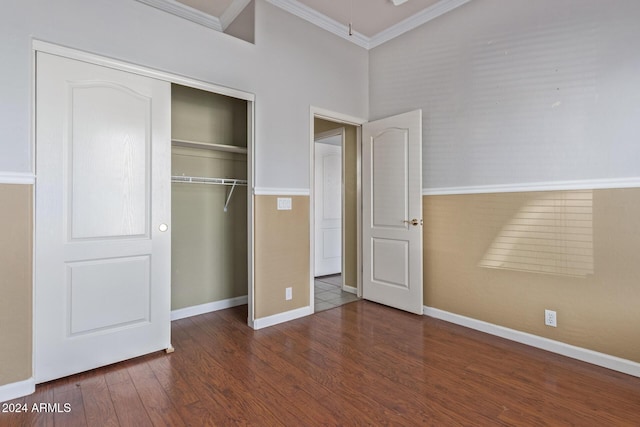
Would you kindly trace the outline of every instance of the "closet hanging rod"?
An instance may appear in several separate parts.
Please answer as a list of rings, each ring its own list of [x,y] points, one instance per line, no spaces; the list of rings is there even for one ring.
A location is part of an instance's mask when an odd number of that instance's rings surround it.
[[[223,209],[224,213],[228,211],[229,202],[236,186],[247,186],[247,180],[239,179],[222,178],[208,177],[197,177],[187,176],[181,175],[183,176],[172,176],[172,182],[202,184],[225,185],[232,187],[227,195],[225,203]]]
[[[186,176],[172,176],[171,178],[172,182],[204,184],[224,185],[237,186],[235,185],[246,186],[247,184],[247,180],[239,179],[227,178],[205,177],[198,177]]]

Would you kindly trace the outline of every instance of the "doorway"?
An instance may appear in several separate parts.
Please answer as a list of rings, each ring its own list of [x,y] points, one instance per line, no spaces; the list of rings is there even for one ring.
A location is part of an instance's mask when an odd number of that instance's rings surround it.
[[[349,129],[355,130],[355,158],[352,162],[345,157],[343,164],[343,201],[346,212],[351,205],[355,212],[355,228],[346,214],[343,220],[343,242],[344,254],[341,291],[354,292],[349,283],[349,271],[355,274],[356,296],[417,314],[422,314],[423,295],[422,246],[422,176],[421,171],[422,153],[422,110],[417,110],[368,122],[334,112],[311,107],[311,175],[311,212],[314,212],[315,176],[315,134],[344,126],[347,134]],[[316,293],[314,271],[314,241],[315,215],[311,215],[311,291]],[[355,242],[355,264],[348,261],[348,242]],[[350,185],[348,175],[355,173],[355,190]],[[355,191],[355,197],[350,200],[346,197],[351,191]],[[350,145],[346,140],[344,153],[348,153]],[[353,165],[354,171],[348,171],[349,165]],[[324,305],[316,305],[315,312]]]
[[[359,125],[323,117],[313,116],[312,174],[312,266],[312,275],[314,302],[314,311],[322,311],[358,300],[359,295],[358,252],[358,210],[359,184],[358,145]]]

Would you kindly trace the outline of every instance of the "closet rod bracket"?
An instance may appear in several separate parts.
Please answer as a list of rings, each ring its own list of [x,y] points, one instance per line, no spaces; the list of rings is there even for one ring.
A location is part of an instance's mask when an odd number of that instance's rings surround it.
[[[227,212],[229,202],[237,183],[235,180],[232,185],[228,195],[223,209],[225,213],[226,212]]]

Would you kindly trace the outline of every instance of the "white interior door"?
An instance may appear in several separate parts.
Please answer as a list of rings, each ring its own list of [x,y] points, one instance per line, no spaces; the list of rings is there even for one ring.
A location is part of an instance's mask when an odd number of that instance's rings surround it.
[[[363,207],[362,221],[363,231],[363,298],[418,314],[423,313],[422,246],[422,201],[421,152],[422,138],[421,109],[407,113],[364,124],[363,129],[363,177],[362,181]]]
[[[314,201],[315,219],[315,277],[340,273],[342,269],[342,136],[335,136],[315,141]]]
[[[170,347],[170,204],[170,83],[40,52],[37,56],[37,144],[35,287],[35,378],[39,383]]]

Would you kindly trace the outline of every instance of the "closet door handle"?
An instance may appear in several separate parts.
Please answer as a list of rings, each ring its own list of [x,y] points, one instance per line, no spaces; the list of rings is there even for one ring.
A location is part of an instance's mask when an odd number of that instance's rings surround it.
[[[159,225],[159,230],[162,232],[166,232],[168,229],[168,225],[164,223],[163,223]]]

